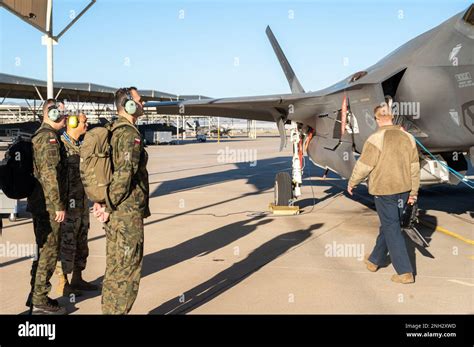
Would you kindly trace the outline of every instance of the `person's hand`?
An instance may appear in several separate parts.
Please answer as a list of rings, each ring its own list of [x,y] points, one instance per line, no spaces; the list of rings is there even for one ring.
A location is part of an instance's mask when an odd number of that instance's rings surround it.
[[[64,209],[63,211],[55,211],[55,218],[54,220],[59,223],[63,222],[65,218],[66,213],[65,213]]]
[[[417,200],[417,196],[409,196],[408,201],[407,203],[411,205],[413,205]]]
[[[105,212],[105,205],[102,205],[98,203],[94,203],[93,210],[93,214],[100,222],[104,223],[108,221],[110,215],[109,213]]]
[[[110,214],[106,212],[105,211],[105,207],[104,210],[102,213],[100,218],[99,219],[100,222],[104,223],[108,221]]]
[[[353,193],[353,187],[352,187],[349,185],[348,184],[347,191],[352,197]]]
[[[100,211],[102,207],[102,205],[101,204],[96,202],[97,203],[94,203],[93,207],[92,212],[94,216],[94,217],[99,218],[101,215],[101,211]]]

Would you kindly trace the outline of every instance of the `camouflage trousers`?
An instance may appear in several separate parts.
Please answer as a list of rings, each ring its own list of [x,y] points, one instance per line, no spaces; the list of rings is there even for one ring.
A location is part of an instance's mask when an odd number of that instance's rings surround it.
[[[69,274],[75,271],[83,271],[86,266],[87,258],[89,254],[88,241],[89,219],[89,211],[87,207],[86,209],[80,209],[67,211],[65,220],[61,226],[61,238],[57,269],[56,270],[58,274]]]
[[[51,289],[51,285],[50,281],[55,269],[59,251],[60,233],[60,223],[54,222],[55,212],[46,212],[45,214],[33,214],[33,223],[38,255],[32,263],[31,273],[32,303],[35,305],[45,304],[47,301],[47,296]]]
[[[102,294],[102,310],[103,314],[126,314],[130,311],[138,293],[143,257],[143,248],[144,234],[143,219],[141,213],[135,211],[133,212],[114,211],[110,216],[109,221],[105,224],[106,240],[106,270],[103,283]]]

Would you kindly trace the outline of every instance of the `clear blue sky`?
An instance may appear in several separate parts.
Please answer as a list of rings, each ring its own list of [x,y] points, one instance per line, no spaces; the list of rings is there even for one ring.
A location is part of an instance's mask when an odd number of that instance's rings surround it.
[[[458,0],[317,0],[309,1],[251,0],[233,1],[98,0],[92,8],[61,40],[55,48],[55,81],[91,82],[113,86],[135,85],[144,89],[155,89],[176,94],[199,94],[217,97],[282,93],[289,92],[288,85],[264,32],[267,24],[271,26],[284,51],[306,90],[318,90],[334,83],[354,72],[366,68],[408,40],[426,31],[468,7],[472,1]],[[41,45],[41,33],[0,8],[0,72],[42,79],[46,78],[46,58],[45,47]],[[89,2],[86,0],[54,0],[54,26],[57,34],[67,23],[72,10],[77,12]]]

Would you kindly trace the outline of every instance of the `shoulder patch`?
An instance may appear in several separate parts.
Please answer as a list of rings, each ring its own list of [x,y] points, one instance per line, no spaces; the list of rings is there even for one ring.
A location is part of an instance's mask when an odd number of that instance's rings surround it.
[[[54,138],[50,138],[49,141],[50,144],[57,144],[57,140]]]
[[[134,140],[134,144],[137,145],[139,145],[141,143],[141,139],[139,138],[135,138]]]

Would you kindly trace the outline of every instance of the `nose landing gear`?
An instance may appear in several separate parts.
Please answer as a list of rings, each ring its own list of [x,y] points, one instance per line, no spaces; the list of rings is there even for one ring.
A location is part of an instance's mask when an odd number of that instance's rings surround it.
[[[296,122],[292,121],[290,131],[290,140],[292,144],[293,151],[292,164],[292,175],[285,171],[277,173],[275,178],[274,195],[274,206],[279,207],[293,207],[294,202],[301,196],[302,175],[303,165],[303,142],[304,134],[300,126]]]

